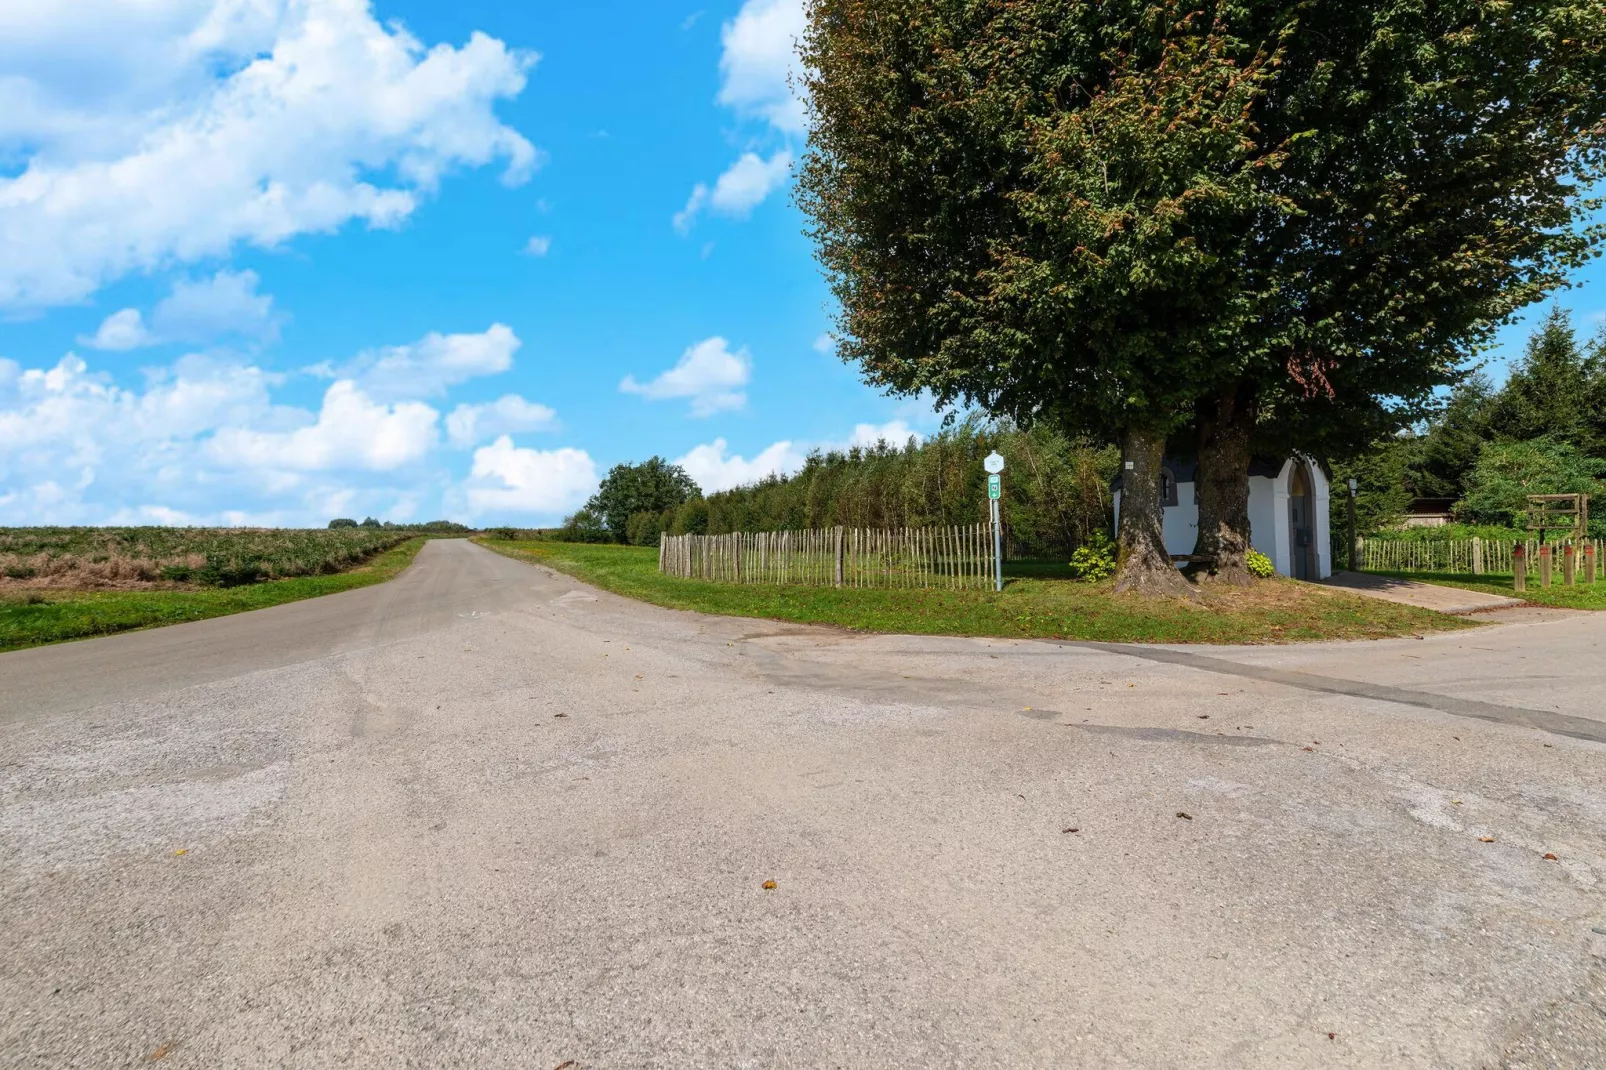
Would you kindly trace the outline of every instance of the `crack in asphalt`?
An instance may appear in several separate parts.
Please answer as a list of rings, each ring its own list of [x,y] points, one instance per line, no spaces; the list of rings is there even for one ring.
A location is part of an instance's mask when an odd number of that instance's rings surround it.
[[[1593,743],[1606,743],[1606,722],[1571,715],[1462,698],[1418,690],[1239,663],[1225,659],[1170,649],[1118,644],[1080,642],[1061,645],[1126,655],[1144,660],[1285,685],[1316,692],[1370,699],[1438,711],[1456,716],[1533,729]]]

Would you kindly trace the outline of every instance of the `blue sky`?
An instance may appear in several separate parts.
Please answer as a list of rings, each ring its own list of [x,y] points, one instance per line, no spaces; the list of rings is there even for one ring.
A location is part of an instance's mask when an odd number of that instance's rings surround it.
[[[870,392],[828,352],[829,302],[791,196],[789,167],[802,149],[801,109],[786,85],[802,0],[675,4],[600,0],[579,4],[403,0],[18,0],[0,12],[0,523],[321,523],[336,515],[532,524],[553,522],[582,503],[611,464],[658,454],[682,461],[709,491],[798,464],[807,449],[932,430],[930,409]],[[1600,291],[1589,285],[1562,298],[1591,326]]]

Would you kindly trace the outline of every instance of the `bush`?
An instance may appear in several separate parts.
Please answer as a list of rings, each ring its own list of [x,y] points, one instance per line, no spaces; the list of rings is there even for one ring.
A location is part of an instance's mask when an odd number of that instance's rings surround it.
[[[330,521],[328,525],[329,529],[336,529],[357,528],[359,525],[355,519],[347,518],[337,518]]]
[[[1097,532],[1073,552],[1069,565],[1072,575],[1089,583],[1105,579],[1114,574],[1116,566],[1115,552],[1116,548],[1112,540],[1102,532]]]
[[[602,543],[614,541],[613,536],[600,516],[588,508],[583,508],[566,519],[563,526],[554,534],[557,541],[577,543]]]
[[[1246,556],[1246,567],[1252,575],[1263,579],[1272,577],[1275,573],[1275,568],[1270,558],[1258,550],[1250,549]]]
[[[665,514],[659,511],[643,510],[631,515],[626,526],[627,541],[632,546],[658,546],[660,539],[660,535],[665,528]]]
[[[515,541],[521,539],[521,531],[516,528],[504,526],[491,529],[489,533],[493,538],[508,541]]]
[[[1525,442],[1489,443],[1483,447],[1476,466],[1468,477],[1466,497],[1455,508],[1456,519],[1465,523],[1523,529],[1527,524],[1528,495],[1584,493],[1598,496],[1603,488],[1599,477],[1606,462],[1586,455],[1571,444],[1546,437]],[[1606,518],[1597,518],[1590,524],[1590,534],[1596,538],[1606,534]]]

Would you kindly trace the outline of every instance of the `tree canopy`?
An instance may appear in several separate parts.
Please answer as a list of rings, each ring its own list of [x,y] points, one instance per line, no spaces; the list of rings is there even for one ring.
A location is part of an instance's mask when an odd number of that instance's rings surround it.
[[[615,465],[610,471],[584,509],[599,519],[616,541],[627,541],[630,517],[643,512],[660,513],[701,495],[698,486],[684,470],[655,455],[643,463]]]
[[[1169,568],[1151,498],[1164,438],[1201,427],[1200,464],[1218,475],[1200,507],[1246,547],[1247,458],[1252,439],[1327,453],[1351,449],[1419,416],[1499,322],[1556,287],[1600,241],[1585,191],[1602,175],[1606,9],[1584,0],[1201,0],[1186,5],[1169,0],[812,0],[803,50],[813,116],[799,195],[841,308],[838,348],[875,385],[1123,442],[1128,462],[1121,537],[1124,567]]]

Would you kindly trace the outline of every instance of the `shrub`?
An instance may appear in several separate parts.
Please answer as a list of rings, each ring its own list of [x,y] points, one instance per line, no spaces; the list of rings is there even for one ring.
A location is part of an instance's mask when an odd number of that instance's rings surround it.
[[[489,533],[493,538],[506,541],[515,541],[521,538],[521,532],[519,529],[507,526],[492,528]]]
[[[330,521],[328,525],[329,529],[336,529],[357,528],[359,525],[355,519],[347,518],[337,518]]]
[[[626,533],[629,544],[636,546],[658,546],[660,539],[660,535],[665,527],[665,512],[645,510],[633,514],[627,522]]]
[[[1275,573],[1275,568],[1270,558],[1258,550],[1250,549],[1246,556],[1246,567],[1252,575],[1263,579],[1272,577]]]
[[[1114,574],[1116,566],[1114,542],[1102,532],[1097,532],[1073,552],[1069,565],[1072,575],[1089,583],[1105,579]]]

